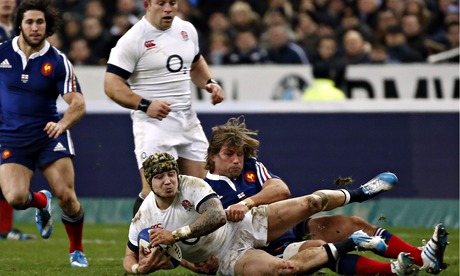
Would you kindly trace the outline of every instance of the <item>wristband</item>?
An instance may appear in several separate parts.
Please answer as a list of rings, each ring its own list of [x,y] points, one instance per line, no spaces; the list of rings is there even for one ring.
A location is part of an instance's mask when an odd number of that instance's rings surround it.
[[[175,241],[178,241],[186,239],[191,235],[191,230],[189,226],[188,225],[177,229],[172,232],[172,235]]]
[[[208,84],[215,84],[220,85],[219,82],[218,82],[215,80],[211,78],[212,79],[210,79],[205,83]]]
[[[135,265],[134,263],[131,267],[132,274],[138,274],[138,269],[139,265],[137,262]]]
[[[247,207],[249,211],[250,210],[255,206],[255,203],[249,198],[246,199],[241,201],[237,204],[241,204]]]
[[[138,105],[137,110],[138,110],[142,111],[146,113],[148,108],[151,103],[151,101],[146,99],[142,98]]]

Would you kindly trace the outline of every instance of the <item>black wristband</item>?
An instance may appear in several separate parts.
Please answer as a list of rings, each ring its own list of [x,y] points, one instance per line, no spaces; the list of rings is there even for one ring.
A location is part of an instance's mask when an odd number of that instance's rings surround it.
[[[220,83],[215,80],[211,78],[211,79],[208,80],[206,84],[212,84],[210,83],[220,85]]]
[[[146,113],[150,104],[151,104],[151,101],[146,99],[142,98],[137,108],[137,110],[138,110],[142,111]]]

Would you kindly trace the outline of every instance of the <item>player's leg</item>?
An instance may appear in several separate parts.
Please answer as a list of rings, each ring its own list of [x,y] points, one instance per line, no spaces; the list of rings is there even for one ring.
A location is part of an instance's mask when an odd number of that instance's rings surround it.
[[[33,175],[33,171],[27,167],[23,165],[16,163],[3,163],[0,167],[0,186],[4,196],[8,203],[15,209],[21,210],[28,208],[30,203],[29,196],[29,188],[31,179]]]
[[[72,267],[87,267],[88,263],[86,257],[83,253],[83,247],[82,243],[84,216],[83,208],[77,198],[74,187],[74,170],[72,161],[70,157],[65,157],[57,160],[42,168],[41,168],[45,177],[48,181],[58,201],[58,204],[62,210],[61,219],[65,227],[70,243],[69,251],[70,255],[70,262]]]
[[[13,240],[27,240],[36,239],[36,236],[34,235],[24,233],[18,229],[13,228],[13,223],[14,217],[13,208],[8,204],[0,189],[0,239]]]
[[[303,251],[290,260],[286,260],[273,256],[262,250],[252,249],[247,250],[239,259],[236,263],[234,270],[234,275],[248,275],[252,276],[263,275],[294,275],[311,270],[314,268],[320,267],[328,262],[328,255],[323,247],[315,247]]]
[[[182,174],[194,176],[199,178],[203,178],[207,175],[207,170],[205,168],[205,162],[195,161],[179,157],[177,161],[178,163],[180,173]]]
[[[318,239],[323,240],[327,242],[335,242],[342,241],[347,238],[353,233],[358,230],[362,230],[370,236],[373,236],[378,228],[375,226],[370,224],[365,220],[357,216],[351,216],[334,215],[330,216],[326,216],[316,217],[312,218],[307,221],[308,237],[311,239]]]

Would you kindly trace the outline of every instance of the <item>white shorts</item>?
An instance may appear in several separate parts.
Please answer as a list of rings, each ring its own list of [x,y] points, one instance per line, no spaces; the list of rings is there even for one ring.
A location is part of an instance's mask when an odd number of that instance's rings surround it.
[[[222,248],[220,248],[217,256],[219,261],[219,267],[218,274],[227,276],[234,275],[234,270],[236,263],[248,249],[264,247],[267,246],[268,220],[268,205],[261,205],[251,209],[251,212],[248,212],[243,220],[239,222],[227,222],[226,240]]]
[[[174,156],[176,159],[180,157],[188,160],[205,162],[208,145],[208,141],[200,122],[196,114],[192,109],[188,110],[183,110],[170,112],[166,118],[161,121],[154,118],[149,117],[144,113],[140,111],[135,111],[131,112],[131,116],[133,123],[133,130],[135,149],[135,154],[138,167],[140,170],[142,168],[144,159],[157,152],[166,152]]]

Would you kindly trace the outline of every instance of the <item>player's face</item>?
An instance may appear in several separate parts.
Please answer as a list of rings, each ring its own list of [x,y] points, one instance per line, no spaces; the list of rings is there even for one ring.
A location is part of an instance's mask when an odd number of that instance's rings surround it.
[[[165,172],[155,175],[152,179],[152,188],[155,194],[159,197],[165,199],[169,199],[174,198],[177,192],[178,186],[178,178],[177,173],[174,169],[170,171]]]
[[[166,30],[170,28],[172,24],[173,20],[177,13],[178,8],[178,4],[176,0],[151,0],[146,2],[146,9],[147,11],[146,16],[147,20],[151,23],[158,29],[162,30]]]
[[[212,156],[212,160],[215,166],[215,170],[212,173],[219,175],[225,176],[232,179],[237,177],[241,175],[244,163],[244,153],[242,149],[238,150],[227,146],[223,146],[217,155]]]
[[[29,10],[24,13],[23,19],[21,23],[21,37],[27,44],[33,48],[36,48],[42,46],[46,38],[46,21],[43,12],[36,10]]]

